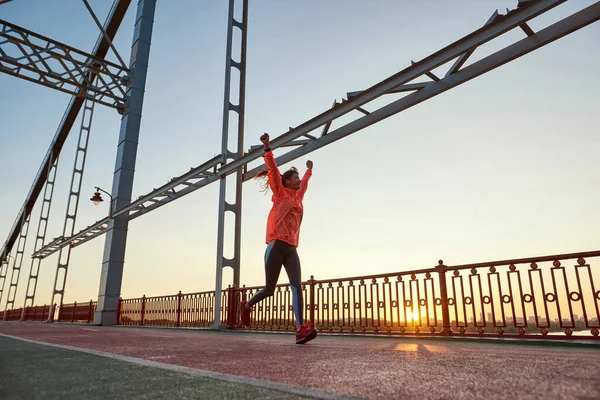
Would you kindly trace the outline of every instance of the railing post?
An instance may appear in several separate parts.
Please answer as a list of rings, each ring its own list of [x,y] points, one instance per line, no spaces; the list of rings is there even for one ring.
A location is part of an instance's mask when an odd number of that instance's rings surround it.
[[[118,308],[117,321],[117,325],[120,325],[121,321],[122,307],[122,297],[119,297]]]
[[[315,282],[314,277],[312,274],[309,283],[310,287],[309,292],[309,319],[314,325],[315,298]]]
[[[77,304],[77,302],[74,302],[73,305],[72,317],[71,322],[73,323],[75,319],[75,312]]]
[[[21,322],[26,320],[26,315],[29,307],[24,306],[22,310],[20,321]],[[35,314],[35,310],[34,308],[34,312]]]
[[[183,292],[179,291],[178,296],[177,315],[177,327],[180,327],[181,319],[181,314],[182,310],[181,306],[182,302],[182,293]]]
[[[226,322],[225,324],[228,329],[231,327],[233,318],[232,315],[232,306],[231,285],[228,285],[227,289],[225,291],[226,301],[227,299],[226,305],[223,306],[226,307],[226,316],[225,320]]]
[[[89,324],[93,318],[93,301],[94,300],[90,299],[88,313],[87,323]]]
[[[229,285],[226,291],[227,301],[227,311],[226,326],[229,330],[236,325],[236,316],[235,311],[236,311],[234,291],[235,289],[235,285]]]
[[[449,312],[447,291],[446,280],[446,267],[443,263],[443,260],[439,260],[437,265],[438,273],[440,284],[440,291],[442,312],[442,316],[443,320],[442,329],[440,333],[443,335],[451,335],[452,333]]]
[[[56,303],[55,303],[50,307],[52,307],[52,311],[51,318],[50,317],[49,322],[54,322],[54,319],[56,311]],[[59,314],[60,312],[62,310],[59,310]]]
[[[146,302],[146,298],[145,293],[142,298],[141,316],[141,324],[143,327],[144,323],[145,310]]]

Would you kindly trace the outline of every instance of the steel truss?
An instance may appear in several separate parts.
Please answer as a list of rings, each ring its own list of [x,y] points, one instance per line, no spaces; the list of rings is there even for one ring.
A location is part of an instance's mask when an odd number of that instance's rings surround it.
[[[21,222],[21,226],[16,255],[13,260],[13,264],[10,283],[8,293],[3,319],[5,319],[7,315],[7,311],[14,308],[14,302],[15,298],[20,275],[20,272],[23,260],[30,220],[30,216],[24,217]],[[0,291],[0,297],[1,297],[5,282],[3,279],[2,287],[2,291]]]
[[[279,136],[271,141],[271,148],[296,147],[276,158],[279,164],[287,163],[409,108],[531,52],[600,19],[600,1],[537,32],[532,31],[527,22],[567,0],[539,0],[520,3],[520,7],[503,15],[495,13],[483,27],[390,77],[363,91],[347,93],[348,99],[333,103],[332,108]],[[252,147],[249,152],[235,155],[233,161],[223,163],[223,156],[219,155],[123,207],[113,212],[113,218],[124,216],[131,220],[238,171],[243,170],[243,181],[252,180],[264,165],[248,170],[248,164],[262,157],[262,150]],[[67,245],[77,246],[105,233],[110,219],[106,217],[76,234],[67,238],[60,237],[31,256],[42,258],[47,257]],[[480,46],[517,27],[525,31],[526,37],[476,62],[464,67],[469,56]],[[365,105],[378,98],[400,92],[413,92],[376,110],[365,110]],[[337,119],[354,111],[360,113],[360,117],[330,132],[331,124]],[[438,77],[431,71],[453,60],[455,60],[443,78]],[[411,82],[425,76],[429,80],[421,82]],[[310,134],[318,130],[317,137]]]
[[[19,212],[11,229],[7,239],[0,250],[0,258],[4,259],[10,253],[13,246],[18,237],[20,230],[20,226],[23,216],[28,217],[32,210],[39,195],[47,180],[49,169],[59,155],[71,129],[84,102],[84,97],[76,95],[72,97],[69,103],[50,146],[44,158],[24,203]],[[108,52],[110,46],[109,41],[114,39],[127,10],[132,0],[115,0],[108,14],[106,22],[102,31],[98,38],[93,50],[92,55],[96,58],[103,59]],[[90,75],[95,75],[95,70],[90,70]]]
[[[67,93],[85,98],[110,107],[123,109],[126,102],[125,94],[129,73],[128,69],[99,57],[84,52],[62,43],[56,41],[0,19],[0,71],[30,81]],[[90,70],[98,77],[95,85],[90,77]]]
[[[0,304],[1,306],[2,295],[4,290],[6,278],[9,266],[9,259],[7,255],[6,259],[1,259],[0,262]]]
[[[237,21],[234,17],[234,11],[236,0],[230,0],[228,22],[225,79],[222,136],[221,163],[225,164],[227,160],[239,158],[244,153],[244,124],[245,102],[246,62],[248,7],[248,0],[240,0],[242,4],[242,21]],[[233,270],[233,283],[237,288],[240,284],[241,235],[242,199],[242,187],[243,181],[242,170],[238,169],[235,174],[235,198],[234,203],[227,202],[226,196],[227,176],[220,177],[217,236],[216,279],[217,292],[215,296],[214,315],[215,327],[220,326],[221,295],[223,268],[230,266]],[[234,213],[234,235],[233,258],[227,258],[224,254],[225,218],[226,212]],[[230,130],[229,121],[231,111],[237,114],[237,135],[236,152],[230,152],[228,142]],[[238,85],[238,105],[233,105],[230,100],[232,85],[232,68],[236,68],[240,75]],[[233,58],[234,36],[233,31],[236,27],[241,31],[239,60],[237,63]]]
[[[125,104],[125,86],[128,80],[129,70],[123,67],[48,38],[0,19],[0,71],[20,78],[38,83],[76,96],[80,96],[111,107],[122,109]],[[98,78],[98,84],[94,85],[89,78],[89,71],[94,71]]]
[[[74,233],[80,195],[89,144],[90,133],[94,110],[94,101],[87,99],[84,104],[77,147],[69,190],[69,195],[63,229],[63,237]],[[50,305],[55,304],[55,297],[59,296],[60,301],[58,303],[61,307],[64,294],[71,251],[71,246],[67,246],[60,249],[59,254],[51,300]],[[48,320],[52,321],[52,308],[49,312]]]
[[[45,241],[54,189],[56,174],[58,166],[58,156],[50,167],[45,187],[44,192],[38,225],[38,229],[34,246],[34,251],[36,251],[42,247]],[[38,258],[32,258],[29,277],[25,294],[25,299],[23,308],[22,319],[24,319],[26,307],[30,306],[34,306],[35,295],[37,287],[39,272],[42,260]]]
[[[137,151],[141,124],[142,110],[149,59],[153,26],[156,4],[156,0],[140,0],[137,5],[137,10],[130,56],[131,83],[128,87],[128,109],[122,117],[111,194],[111,211],[115,208],[120,208],[131,203]],[[125,216],[110,218],[104,249],[100,278],[97,307],[94,316],[94,324],[113,325],[118,323],[118,313],[129,220]]]

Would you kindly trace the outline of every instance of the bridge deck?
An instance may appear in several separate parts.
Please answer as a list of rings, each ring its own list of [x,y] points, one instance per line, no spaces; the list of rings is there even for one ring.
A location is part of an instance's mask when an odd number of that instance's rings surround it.
[[[504,341],[494,343],[457,340],[433,340],[409,338],[320,336],[308,345],[295,345],[293,336],[286,334],[214,332],[210,331],[89,326],[34,323],[0,322],[0,334],[54,344],[86,349],[86,353],[21,341],[0,335],[0,377],[0,391],[1,398],[19,398],[19,390],[27,390],[41,398],[297,398],[299,394],[319,398],[335,398],[356,397],[382,399],[451,399],[474,398],[497,399],[503,398],[534,399],[587,399],[600,398],[600,347],[597,343],[584,347],[542,346]]]

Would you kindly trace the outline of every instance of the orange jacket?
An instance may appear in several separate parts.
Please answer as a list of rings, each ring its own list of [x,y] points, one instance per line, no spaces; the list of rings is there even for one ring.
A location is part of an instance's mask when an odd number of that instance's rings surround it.
[[[312,169],[307,169],[301,181],[300,189],[296,191],[283,187],[280,173],[274,159],[272,151],[265,152],[265,160],[268,170],[268,179],[269,185],[273,193],[272,197],[273,205],[270,211],[267,222],[266,242],[267,244],[274,240],[281,240],[298,248],[300,227],[303,216],[303,207],[302,200],[307,189],[309,180],[312,175]]]

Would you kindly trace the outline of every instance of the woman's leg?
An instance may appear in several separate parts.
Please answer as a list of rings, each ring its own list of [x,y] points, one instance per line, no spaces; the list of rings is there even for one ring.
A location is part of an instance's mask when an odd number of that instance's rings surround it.
[[[264,289],[260,290],[247,302],[246,307],[250,308],[255,304],[268,297],[274,294],[275,289],[279,277],[285,254],[283,246],[285,243],[275,240],[269,243],[265,252],[265,285]]]
[[[295,247],[287,244],[288,247],[286,256],[283,262],[289,280],[292,293],[293,306],[296,320],[296,325],[300,326],[304,324],[303,318],[304,310],[303,294],[301,280],[301,269],[300,260]]]

